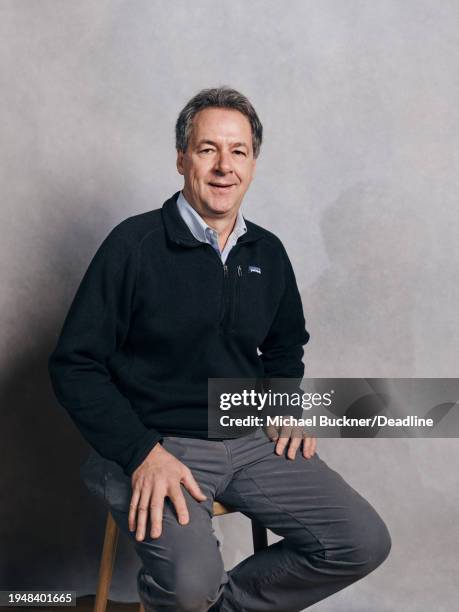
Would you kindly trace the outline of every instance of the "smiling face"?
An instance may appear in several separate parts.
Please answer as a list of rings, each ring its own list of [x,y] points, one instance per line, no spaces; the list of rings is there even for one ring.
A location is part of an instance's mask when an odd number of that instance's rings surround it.
[[[187,152],[177,152],[177,168],[180,174],[184,176],[184,196],[201,216],[209,218],[222,218],[235,216],[254,175],[256,162],[253,156],[251,125],[247,117],[237,110],[211,107],[199,111],[194,117]]]

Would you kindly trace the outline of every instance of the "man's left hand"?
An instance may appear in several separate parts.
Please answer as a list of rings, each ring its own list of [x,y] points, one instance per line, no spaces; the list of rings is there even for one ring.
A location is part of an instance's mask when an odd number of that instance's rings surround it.
[[[294,460],[299,447],[302,446],[302,454],[304,458],[308,459],[312,457],[315,453],[317,442],[316,438],[307,434],[302,427],[275,427],[271,425],[266,427],[266,433],[272,441],[277,441],[275,451],[277,455],[282,455],[288,444],[287,459]]]

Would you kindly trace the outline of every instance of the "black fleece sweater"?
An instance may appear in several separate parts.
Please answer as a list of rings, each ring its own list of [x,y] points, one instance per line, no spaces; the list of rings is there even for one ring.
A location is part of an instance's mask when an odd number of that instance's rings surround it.
[[[207,438],[207,378],[303,377],[303,346],[309,338],[293,270],[283,245],[274,234],[246,220],[247,230],[230,252],[225,266],[211,246],[195,239],[177,209],[178,191],[158,209],[130,217],[118,224],[105,239],[94,256],[74,297],[55,348],[49,358],[50,379],[57,398],[91,446],[105,458],[116,461],[129,477],[163,435]]]

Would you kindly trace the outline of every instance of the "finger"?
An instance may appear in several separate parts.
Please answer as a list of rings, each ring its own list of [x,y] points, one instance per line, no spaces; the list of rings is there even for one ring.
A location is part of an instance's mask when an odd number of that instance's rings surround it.
[[[302,441],[302,439],[298,437],[294,437],[290,439],[289,449],[288,447],[287,457],[292,460],[294,460],[296,456],[297,451]]]
[[[268,437],[271,441],[275,441],[278,439],[279,435],[278,431],[277,430],[273,425],[270,425],[266,427],[266,430],[265,430]]]
[[[193,497],[199,501],[203,501],[207,499],[207,497],[202,491],[194,477],[191,471],[188,471],[182,479],[183,484]]]
[[[182,491],[180,487],[175,489],[169,494],[169,498],[170,498],[175,508],[177,514],[178,522],[183,525],[188,524],[189,522],[189,514],[185,498]]]
[[[148,517],[149,509],[149,502],[151,495],[151,490],[144,485],[142,489],[137,511],[137,520],[136,539],[141,542],[145,538],[146,530],[146,526]]]
[[[278,455],[282,455],[288,442],[290,438],[290,436],[291,428],[287,427],[282,427],[279,438],[278,439],[275,450]]]
[[[311,456],[315,454],[317,445],[317,440],[315,437],[311,439],[313,440],[312,444],[312,449]]]
[[[164,502],[165,494],[157,489],[159,487],[156,487],[151,500],[150,505],[151,535],[152,538],[159,538],[162,532],[162,527],[164,506]]]
[[[312,438],[310,436],[306,435],[305,436],[303,440],[303,457],[305,458],[309,458],[310,456]]]
[[[309,436],[305,438],[303,445],[303,456],[308,459],[312,457],[315,451],[316,443],[316,439],[317,438]]]
[[[282,455],[284,452],[287,445],[288,440],[285,438],[279,438],[276,444],[275,451],[277,455]]]
[[[279,438],[277,441],[275,448],[275,451],[277,455],[281,455],[283,454],[287,444],[287,440],[283,438]]]
[[[128,521],[130,531],[135,531],[136,527],[136,519],[137,509],[140,497],[141,488],[138,484],[134,489],[133,494],[130,501]]]

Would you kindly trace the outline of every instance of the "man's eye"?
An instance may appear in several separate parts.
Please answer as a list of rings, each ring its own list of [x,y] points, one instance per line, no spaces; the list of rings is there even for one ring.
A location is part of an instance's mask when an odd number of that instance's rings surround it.
[[[235,150],[234,152],[239,155],[243,155],[244,156],[246,155],[244,151],[239,150]]]
[[[200,153],[204,153],[213,151],[212,149],[208,148],[204,149],[203,148],[200,152]]]

